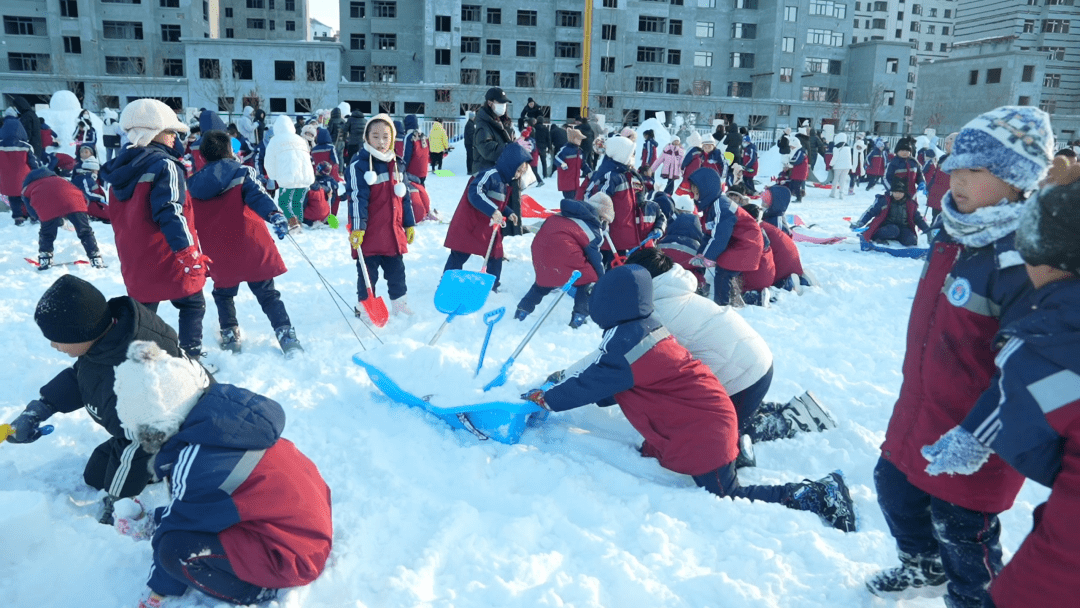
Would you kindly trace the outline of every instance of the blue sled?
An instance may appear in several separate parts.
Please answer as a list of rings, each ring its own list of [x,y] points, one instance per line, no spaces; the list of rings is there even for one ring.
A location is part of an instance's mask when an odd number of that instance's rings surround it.
[[[508,402],[490,402],[473,405],[466,405],[451,407],[439,407],[422,398],[405,391],[382,371],[356,354],[352,357],[354,362],[364,368],[372,382],[392,401],[421,409],[436,416],[454,428],[468,431],[481,440],[493,439],[505,444],[517,444],[531,416],[544,411],[537,405],[528,401]]]
[[[881,246],[871,242],[864,238],[860,237],[860,247],[862,251],[873,251],[886,253],[895,257],[918,259],[927,257],[930,248],[909,247],[903,248],[896,248]]]

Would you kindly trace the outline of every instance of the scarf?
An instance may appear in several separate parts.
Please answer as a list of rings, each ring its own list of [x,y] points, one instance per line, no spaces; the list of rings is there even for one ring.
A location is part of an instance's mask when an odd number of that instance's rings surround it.
[[[368,151],[371,156],[383,162],[389,163],[396,157],[393,147],[385,153],[377,150],[365,142],[364,145],[364,149]]]
[[[945,231],[963,245],[971,247],[983,247],[1017,230],[1023,207],[1022,203],[1009,203],[1006,198],[994,205],[977,209],[970,213],[963,213],[957,210],[950,190],[942,199],[942,214]]]

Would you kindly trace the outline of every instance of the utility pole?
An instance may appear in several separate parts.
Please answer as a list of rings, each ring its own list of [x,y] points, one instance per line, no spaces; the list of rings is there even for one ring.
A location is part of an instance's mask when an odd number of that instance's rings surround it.
[[[593,6],[593,0],[585,0],[583,31],[583,54],[581,92],[580,107],[581,105],[580,116],[583,118],[588,118],[588,108],[591,54],[591,37]]]

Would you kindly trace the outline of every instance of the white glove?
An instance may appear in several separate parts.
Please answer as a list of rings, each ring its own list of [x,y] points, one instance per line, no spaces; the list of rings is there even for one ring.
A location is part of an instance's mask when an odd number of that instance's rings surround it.
[[[939,475],[943,473],[969,475],[977,472],[993,453],[991,449],[982,444],[968,431],[958,426],[950,430],[932,445],[924,446],[921,450],[922,455],[929,463],[925,470],[931,475]]]

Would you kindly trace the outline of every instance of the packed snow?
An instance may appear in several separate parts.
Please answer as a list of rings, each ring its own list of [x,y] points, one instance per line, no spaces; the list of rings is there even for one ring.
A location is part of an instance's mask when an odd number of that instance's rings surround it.
[[[839,429],[756,446],[758,467],[739,471],[743,484],[793,482],[842,469],[860,514],[860,532],[847,534],[827,527],[815,515],[774,505],[718,498],[637,453],[640,437],[616,408],[583,407],[527,429],[517,446],[479,440],[469,432],[453,430],[432,415],[388,401],[350,357],[360,351],[406,389],[450,405],[476,403],[479,385],[494,375],[539,315],[515,322],[511,313],[532,282],[529,236],[507,239],[502,287],[479,313],[455,319],[435,346],[426,345],[446,316],[437,312],[432,300],[446,257],[444,223],[421,223],[406,259],[412,318],[393,317],[385,328],[372,330],[354,316],[356,272],[343,229],[310,230],[278,244],[290,270],[276,281],[307,354],[287,362],[253,296],[242,287],[237,305],[245,340],[243,354],[233,356],[218,349],[216,310],[208,296],[204,343],[218,380],[242,386],[282,402],[289,418],[284,434],[316,463],[333,492],[335,545],[325,573],[310,586],[283,592],[270,607],[506,607],[738,607],[941,606],[940,599],[892,603],[870,596],[863,583],[872,572],[896,564],[895,546],[876,503],[872,472],[899,387],[907,318],[923,262],[861,251],[853,237],[837,245],[798,244],[805,264],[821,283],[801,295],[784,291],[770,308],[746,308],[740,311],[772,347],[776,376],[767,399],[780,402],[811,389],[839,420]],[[4,551],[0,552],[0,585],[6,606],[134,607],[141,596],[151,558],[150,542],[132,540],[97,522],[102,494],[85,487],[80,473],[93,448],[109,436],[83,411],[51,418],[55,432],[30,445],[0,444],[0,514]],[[110,226],[93,224],[109,269],[62,265],[41,273],[22,258],[36,258],[37,234],[31,226],[15,227],[5,214],[0,219],[1,332],[5,349],[0,420],[11,421],[46,382],[73,361],[51,348],[32,320],[37,299],[58,276],[69,271],[91,281],[110,298],[125,294]],[[505,387],[492,397],[512,399],[597,347],[602,333],[591,323],[575,331],[568,327],[572,303],[565,297],[518,358]],[[809,187],[805,203],[791,206],[817,236],[850,235],[847,224],[872,202],[872,192],[834,201],[827,190]],[[1032,510],[1048,493],[1029,482],[1001,521],[1007,558],[1030,530]],[[444,163],[456,176],[427,178],[433,206],[449,219],[467,181],[460,143]],[[495,326],[481,377],[472,379],[485,331],[482,314],[503,305],[509,313]],[[56,262],[85,258],[74,233],[61,231],[56,244]],[[553,179],[528,193],[550,209],[560,203]],[[190,592],[169,606],[226,606],[200,593]],[[166,489],[157,483],[142,496],[151,507],[167,502]],[[177,312],[165,302],[159,313],[175,327]],[[316,273],[321,273],[348,304],[325,290]],[[474,257],[465,268],[480,269]],[[375,290],[386,298],[384,281]]]

